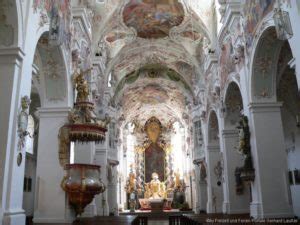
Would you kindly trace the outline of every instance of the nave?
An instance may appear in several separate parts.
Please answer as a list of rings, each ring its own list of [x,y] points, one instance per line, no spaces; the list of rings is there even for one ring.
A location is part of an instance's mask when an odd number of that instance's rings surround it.
[[[51,224],[82,224],[127,223],[135,225],[149,224],[224,223],[253,219],[265,223],[294,223],[300,213],[300,0],[21,0],[0,0],[0,225]]]

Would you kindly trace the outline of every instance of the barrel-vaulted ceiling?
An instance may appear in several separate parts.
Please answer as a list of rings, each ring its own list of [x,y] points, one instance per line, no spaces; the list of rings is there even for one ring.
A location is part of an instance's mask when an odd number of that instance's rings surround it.
[[[179,120],[183,122],[188,114],[188,106],[193,103],[194,97],[193,89],[198,83],[202,73],[203,48],[209,44],[211,39],[213,19],[213,0],[111,0],[104,3],[95,3],[94,8],[93,41],[93,49],[97,54],[97,51],[105,51],[107,56],[105,77],[112,76],[114,94],[113,101],[119,108],[126,120],[139,119],[143,122],[149,116],[156,116],[164,122],[171,120]]]

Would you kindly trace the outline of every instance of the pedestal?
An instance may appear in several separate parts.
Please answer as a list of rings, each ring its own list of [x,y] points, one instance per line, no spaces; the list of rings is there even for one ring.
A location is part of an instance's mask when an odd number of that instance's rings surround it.
[[[281,104],[277,103],[258,103],[250,105],[250,111],[251,121],[250,127],[254,127],[251,131],[251,139],[252,155],[255,171],[255,179],[252,186],[252,193],[251,214],[254,218],[275,218],[273,217],[285,218],[293,216],[291,203],[289,203],[288,196],[287,162],[287,157],[285,151],[283,128],[281,118]]]
[[[223,194],[222,183],[219,187],[217,184],[218,181],[216,176],[214,173],[214,169],[217,164],[217,162],[221,160],[220,150],[219,146],[207,146],[207,191],[208,195],[207,208],[207,213],[221,213],[222,211],[223,199]]]
[[[119,161],[117,160],[108,159],[107,174],[107,178],[108,182],[107,187],[107,193],[109,210],[109,214],[113,215],[117,215],[118,213],[118,198],[117,200],[118,195],[118,191],[117,186],[118,182],[117,171],[117,166],[119,165]],[[112,150],[113,149],[109,150],[112,151]]]
[[[107,153],[106,142],[102,143],[104,144],[96,144],[95,160],[95,164],[98,165],[100,165],[102,169],[101,172],[101,178],[103,183],[107,186],[108,182],[107,177]],[[106,190],[105,192],[95,197],[95,201],[97,210],[97,215],[100,216],[107,216],[109,215],[108,198],[107,193],[108,191]],[[107,136],[106,139],[107,141]]]
[[[237,152],[236,148],[238,143],[239,138],[237,130],[224,130],[222,131],[224,150],[224,176],[225,180],[224,185],[226,186],[224,196],[223,213],[230,214],[238,214],[249,213],[250,209],[250,199],[249,186],[244,185],[244,189],[242,194],[238,195],[236,192],[236,184],[235,171],[236,167],[240,167],[244,165],[243,156]]]
[[[152,212],[163,212],[164,204],[164,200],[162,199],[150,199],[149,202],[151,209]]]
[[[35,208],[33,221],[36,223],[70,223],[75,219],[75,215],[70,208],[66,194],[60,185],[64,175],[64,170],[59,163],[58,150],[58,132],[61,126],[63,126],[67,120],[69,108],[43,108],[39,110],[40,116],[39,133],[37,161],[37,178],[35,202]]]

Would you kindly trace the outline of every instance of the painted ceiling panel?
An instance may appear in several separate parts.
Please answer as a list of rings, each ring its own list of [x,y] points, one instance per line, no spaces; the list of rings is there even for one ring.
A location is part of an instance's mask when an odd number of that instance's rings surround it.
[[[145,38],[162,38],[168,36],[169,32],[172,27],[177,26],[181,24],[184,18],[184,10],[182,4],[177,1],[179,0],[159,0],[161,1],[153,0],[131,0],[125,7],[123,13],[123,19],[125,24],[129,27],[133,27],[137,32],[138,37]]]

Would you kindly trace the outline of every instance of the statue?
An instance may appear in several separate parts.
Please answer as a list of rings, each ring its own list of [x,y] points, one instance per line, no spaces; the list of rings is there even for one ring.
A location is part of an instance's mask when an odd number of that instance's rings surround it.
[[[89,70],[85,72],[76,73],[74,74],[73,81],[75,85],[75,87],[77,91],[77,95],[76,102],[81,102],[88,101],[89,91],[88,83],[87,82],[84,77],[84,74],[88,72]]]
[[[126,184],[125,189],[128,194],[134,193],[136,190],[136,178],[135,174],[131,171],[129,175],[129,177]]]
[[[179,172],[175,172],[175,188],[179,188],[181,184],[180,181],[180,176]]]
[[[241,185],[239,185],[239,178],[243,181],[248,182],[254,181],[255,177],[255,171],[253,166],[251,152],[250,137],[250,133],[247,116],[242,115],[240,122],[239,120],[239,126],[237,127],[239,131],[239,141],[238,152],[244,155],[244,163],[243,167],[239,168],[237,168],[236,178],[237,182],[238,180],[237,185],[241,189]],[[241,190],[238,191],[241,193]]]
[[[152,175],[152,179],[150,183],[146,183],[145,188],[145,198],[154,199],[158,199],[165,198],[167,197],[166,192],[166,188],[164,182],[160,182],[159,178],[157,173],[153,173]]]
[[[250,140],[250,134],[248,122],[248,118],[246,116],[242,116],[240,121],[239,122],[239,126],[237,127],[239,131],[239,141],[238,152],[244,155],[245,156],[244,167],[247,168],[253,168],[252,163],[251,153]]]

